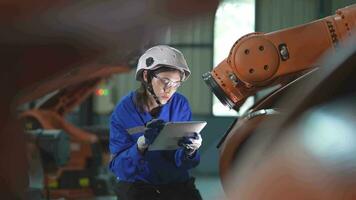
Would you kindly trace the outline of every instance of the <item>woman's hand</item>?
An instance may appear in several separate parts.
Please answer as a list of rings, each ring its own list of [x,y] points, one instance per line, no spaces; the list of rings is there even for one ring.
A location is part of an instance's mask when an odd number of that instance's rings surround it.
[[[137,145],[138,143],[138,148],[141,152],[145,150],[149,145],[153,143],[156,138],[165,125],[165,124],[164,120],[158,119],[153,119],[146,124],[146,128],[144,134],[138,138]]]
[[[197,149],[199,149],[202,143],[202,138],[200,134],[195,132],[193,136],[183,137],[183,138],[179,140],[178,145],[184,148],[185,152],[188,156],[192,156]]]

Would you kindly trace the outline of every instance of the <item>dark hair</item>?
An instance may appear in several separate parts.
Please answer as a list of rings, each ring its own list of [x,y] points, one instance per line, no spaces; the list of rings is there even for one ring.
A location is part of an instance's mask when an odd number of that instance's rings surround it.
[[[137,106],[139,111],[142,112],[149,111],[148,108],[148,103],[149,95],[147,91],[147,88],[150,83],[151,83],[153,76],[153,74],[158,74],[162,72],[177,71],[181,72],[180,74],[181,80],[182,80],[184,73],[174,68],[166,66],[162,67],[157,68],[159,69],[153,70],[146,70],[148,71],[147,76],[147,83],[142,79],[140,87],[136,90],[136,97],[134,101],[135,105]]]

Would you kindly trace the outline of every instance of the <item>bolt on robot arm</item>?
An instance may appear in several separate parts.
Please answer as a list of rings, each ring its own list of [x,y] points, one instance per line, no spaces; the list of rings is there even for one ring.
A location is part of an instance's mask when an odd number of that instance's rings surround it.
[[[237,40],[231,49],[228,57],[210,72],[204,74],[203,79],[220,101],[231,108],[237,110],[242,103],[250,96],[262,89],[274,85],[284,83],[289,80],[288,77],[295,76],[319,66],[315,62],[326,50],[331,49],[336,52],[340,45],[340,41],[352,36],[352,31],[356,24],[356,4],[337,10],[336,14],[310,23],[269,33],[251,33],[244,36]]]

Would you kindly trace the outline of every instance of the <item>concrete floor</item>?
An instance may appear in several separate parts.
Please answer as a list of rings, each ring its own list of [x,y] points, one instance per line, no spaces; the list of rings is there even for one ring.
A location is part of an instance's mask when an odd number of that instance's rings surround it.
[[[225,199],[223,191],[220,180],[221,179],[217,176],[205,176],[197,175],[195,176],[196,180],[196,185],[200,192],[202,196],[203,200],[223,200]],[[116,196],[106,196],[104,197],[96,197],[95,200],[116,200]]]
[[[223,189],[221,185],[220,178],[217,176],[196,176],[196,185],[200,192],[203,198],[203,200],[221,200],[225,199]]]

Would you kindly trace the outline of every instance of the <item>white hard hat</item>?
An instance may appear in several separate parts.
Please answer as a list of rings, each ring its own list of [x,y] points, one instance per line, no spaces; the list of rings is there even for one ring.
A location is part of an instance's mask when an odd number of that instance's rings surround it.
[[[188,66],[183,54],[178,50],[169,46],[165,45],[157,45],[147,50],[139,59],[137,68],[136,73],[136,80],[140,81],[143,79],[142,74],[144,70],[153,70],[157,69],[161,67],[168,67],[179,70],[184,74],[182,81],[183,81],[187,80],[191,73]]]

